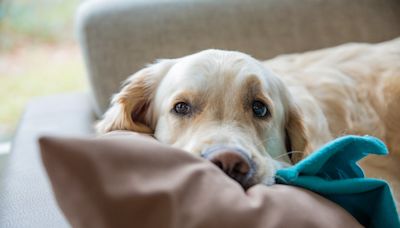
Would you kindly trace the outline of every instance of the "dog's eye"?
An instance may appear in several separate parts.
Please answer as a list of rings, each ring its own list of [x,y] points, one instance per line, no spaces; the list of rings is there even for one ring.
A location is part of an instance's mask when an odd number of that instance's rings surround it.
[[[269,113],[268,107],[262,102],[260,101],[254,101],[252,105],[252,109],[255,116],[259,118],[261,118],[265,117],[270,114]]]
[[[176,104],[175,103],[174,109],[175,113],[176,113],[180,115],[187,115],[191,113],[191,106],[188,104],[184,102],[180,102]]]

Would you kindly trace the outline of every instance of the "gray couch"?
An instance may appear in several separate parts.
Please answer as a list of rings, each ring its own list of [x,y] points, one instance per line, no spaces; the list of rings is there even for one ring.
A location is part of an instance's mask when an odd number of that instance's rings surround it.
[[[400,0],[394,0],[264,0],[138,0],[134,1],[88,1],[81,6],[77,14],[77,29],[82,50],[86,64],[91,88],[89,94],[66,94],[36,99],[28,105],[22,118],[14,140],[11,154],[3,171],[0,186],[0,227],[69,227],[67,222],[57,207],[40,160],[37,143],[38,136],[42,134],[73,135],[93,135],[93,121],[107,108],[111,94],[117,91],[121,81],[148,63],[158,58],[174,58],[208,48],[230,49],[242,51],[260,59],[266,59],[282,53],[299,52],[331,46],[347,42],[378,42],[388,40],[400,35]]]

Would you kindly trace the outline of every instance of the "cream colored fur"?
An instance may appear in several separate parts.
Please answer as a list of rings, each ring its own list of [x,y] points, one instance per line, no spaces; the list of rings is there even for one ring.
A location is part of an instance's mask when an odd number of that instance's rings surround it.
[[[160,141],[196,154],[213,145],[222,144],[242,148],[257,164],[256,182],[271,184],[275,172],[282,164],[289,163],[288,152],[293,154],[292,163],[297,161],[333,138],[346,134],[374,135],[384,140],[388,144],[391,154],[383,159],[372,155],[362,163],[368,175],[388,179],[397,192],[400,188],[399,180],[400,154],[400,38],[392,41],[374,45],[362,44],[348,44],[333,48],[301,54],[281,56],[262,63],[242,53],[217,50],[208,50],[178,59],[162,60],[136,73],[126,81],[121,91],[114,96],[111,107],[97,126],[99,132],[104,132],[121,129],[153,134]],[[261,100],[270,107],[271,118],[259,119],[253,117],[250,103],[255,100]],[[193,115],[182,117],[175,115],[172,111],[175,104],[183,101],[193,105]]]
[[[302,111],[310,148],[308,152],[313,151],[327,141],[345,134],[372,135],[384,140],[389,147],[390,155],[386,157],[370,156],[361,162],[368,176],[383,178],[389,181],[393,187],[398,200],[400,200],[400,91],[400,37],[394,40],[378,44],[347,44],[332,48],[300,54],[286,55],[264,62],[267,67],[273,69],[282,79]]]

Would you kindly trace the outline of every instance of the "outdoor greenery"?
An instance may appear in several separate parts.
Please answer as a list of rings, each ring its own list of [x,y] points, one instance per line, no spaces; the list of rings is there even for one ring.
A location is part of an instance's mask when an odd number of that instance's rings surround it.
[[[20,45],[33,44],[47,43],[51,42],[53,43],[73,38],[72,26],[73,28],[73,17],[75,9],[80,1],[76,0],[0,0],[0,30],[2,35],[0,41],[0,47],[4,50],[9,50],[15,48]]]
[[[75,10],[80,2],[79,0],[0,0],[0,126],[0,142],[10,140],[27,103],[34,97],[73,91],[82,91],[86,89],[83,66],[78,46],[74,40],[73,24]]]

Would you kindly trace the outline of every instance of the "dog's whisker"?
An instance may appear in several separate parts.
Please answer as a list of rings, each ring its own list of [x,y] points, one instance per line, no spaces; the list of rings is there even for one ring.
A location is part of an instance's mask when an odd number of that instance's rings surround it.
[[[288,152],[286,154],[282,154],[276,157],[271,158],[275,160],[290,154],[297,154],[295,153],[300,154],[304,154],[304,152],[302,151],[292,151]]]
[[[263,140],[259,143],[256,144],[256,148],[257,147],[261,145],[265,145],[264,144],[273,140],[278,139],[275,137],[269,137]]]

